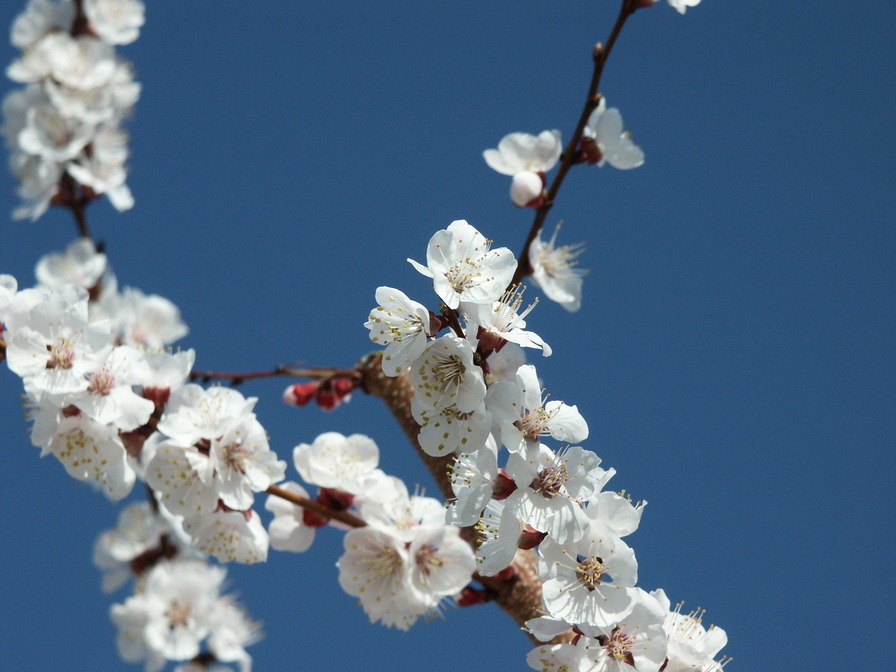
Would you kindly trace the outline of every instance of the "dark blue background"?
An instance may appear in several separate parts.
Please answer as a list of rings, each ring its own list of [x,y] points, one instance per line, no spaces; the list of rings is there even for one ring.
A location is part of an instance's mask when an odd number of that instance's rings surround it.
[[[641,529],[629,539],[640,559],[640,585],[709,610],[707,619],[729,631],[730,672],[765,669],[834,670],[892,660],[894,377],[894,149],[894,6],[890,3],[705,1],[682,17],[663,3],[632,18],[610,60],[602,90],[646,152],[647,164],[632,172],[580,167],[572,172],[548,221],[564,220],[564,241],[588,240],[583,310],[571,316],[546,300],[530,315],[530,325],[555,348],[553,358],[532,357],[553,397],[577,404],[591,424],[590,447],[619,472],[611,484],[649,502]],[[95,235],[105,240],[120,282],[176,301],[192,331],[182,344],[196,349],[198,368],[252,370],[297,360],[316,365],[350,365],[372,348],[363,326],[377,285],[393,285],[434,306],[426,281],[403,260],[423,258],[430,235],[463,217],[500,245],[518,251],[532,216],[508,203],[508,179],[486,168],[480,153],[510,131],[572,130],[587,86],[592,45],[607,36],[616,3],[576,2],[150,3],[142,38],[124,50],[145,88],[132,121],[131,185],[138,204],[122,216],[103,203],[88,212]],[[41,461],[24,434],[17,377],[0,372],[0,414],[6,467],[0,473],[5,538],[0,553],[0,670],[133,670],[117,657],[107,606],[125,595],[104,596],[90,556],[94,537],[115,522],[117,511],[100,495],[70,479],[52,457]],[[258,670],[393,670],[524,669],[528,642],[495,607],[448,611],[444,622],[419,623],[407,634],[372,625],[335,581],[342,536],[326,530],[306,555],[274,554],[265,567],[229,567],[232,586],[265,627],[267,639],[251,649]],[[280,405],[281,380],[245,385],[280,457],[325,430],[368,433],[381,445],[383,469],[435,490],[379,402],[360,395],[332,414]],[[0,272],[11,272],[27,287],[39,255],[63,248],[76,234],[66,212],[51,212],[37,223],[6,221],[0,236]],[[11,177],[0,192],[0,214],[16,204]],[[20,2],[4,2],[0,24],[9,26]]]

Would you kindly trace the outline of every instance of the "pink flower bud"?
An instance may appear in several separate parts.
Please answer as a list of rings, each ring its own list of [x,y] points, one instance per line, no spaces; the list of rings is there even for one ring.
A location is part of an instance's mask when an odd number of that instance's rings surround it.
[[[332,410],[338,406],[341,402],[340,396],[330,387],[321,386],[316,390],[315,399],[319,407],[325,410]]]
[[[354,390],[354,383],[352,379],[348,378],[339,378],[332,381],[332,387],[336,394],[343,398],[347,397]]]
[[[282,398],[284,403],[288,405],[299,406],[304,406],[314,397],[318,389],[318,384],[315,380],[311,382],[291,385],[284,391]]]

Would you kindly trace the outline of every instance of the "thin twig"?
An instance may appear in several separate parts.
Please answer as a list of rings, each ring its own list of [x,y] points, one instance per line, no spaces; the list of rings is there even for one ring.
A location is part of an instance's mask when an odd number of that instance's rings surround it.
[[[310,510],[322,516],[340,521],[352,527],[363,527],[367,525],[365,521],[347,512],[334,510],[316,501],[298,495],[276,485],[272,485],[267,488],[266,492],[271,495],[279,497],[296,505]]]
[[[540,231],[568,172],[578,161],[578,147],[590,114],[600,105],[601,96],[598,91],[605,64],[628,17],[637,10],[637,0],[622,0],[619,14],[605,46],[598,43],[593,50],[594,67],[588,93],[574,133],[561,155],[560,166],[541,206],[537,208],[534,220],[518,260],[517,268],[508,289],[520,283],[523,278],[532,273],[533,269],[529,260],[529,250]]]
[[[229,380],[231,385],[236,386],[249,379],[255,379],[277,377],[300,377],[316,379],[349,378],[357,376],[357,371],[353,369],[347,369],[332,367],[319,367],[295,368],[283,365],[278,365],[274,369],[252,372],[229,372],[194,370],[189,373],[190,380],[199,380],[206,382],[213,380]]]

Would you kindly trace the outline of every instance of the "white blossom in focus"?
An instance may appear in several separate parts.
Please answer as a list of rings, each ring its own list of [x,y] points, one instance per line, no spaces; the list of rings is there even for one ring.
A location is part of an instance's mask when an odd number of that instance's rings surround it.
[[[412,402],[412,409],[432,410],[436,411],[451,406],[456,406],[459,412],[468,413],[477,409],[485,397],[486,389],[481,369],[473,363],[473,350],[468,341],[451,334],[446,334],[429,343],[423,353],[412,365],[409,376],[415,390]]]
[[[602,627],[581,624],[577,627],[586,635],[578,640],[577,645],[584,659],[594,664],[594,670],[602,672],[659,672],[666,659],[667,644],[663,626],[665,612],[657,600],[649,594],[638,588],[628,590],[634,601],[631,610],[623,619]]]
[[[480,519],[475,526],[479,545],[476,552],[476,559],[480,573],[486,576],[493,576],[510,565],[518,549],[520,537],[524,529],[523,523],[505,506],[505,502],[492,499],[487,504]]]
[[[430,240],[427,249],[427,267],[411,259],[407,260],[422,274],[433,279],[434,290],[449,308],[457,309],[462,301],[473,303],[491,303],[499,298],[512,278],[516,267],[516,261],[511,251],[507,248],[490,249],[490,241],[464,220],[455,220],[446,229],[438,231]]]
[[[540,672],[597,672],[592,666],[586,666],[582,658],[582,651],[572,643],[562,643],[561,644],[540,646],[530,651],[526,659],[528,664],[531,668]]]
[[[541,349],[544,356],[550,356],[552,349],[539,335],[525,329],[526,325],[525,317],[535,308],[537,300],[520,313],[524,288],[518,286],[503,293],[500,299],[489,304],[476,304],[470,312],[471,326],[468,336],[475,334],[480,346],[484,346],[489,351],[502,349],[507,342],[512,342],[524,347]]]
[[[507,462],[506,471],[517,484],[517,488],[505,501],[506,506],[519,520],[548,535],[559,543],[566,544],[580,539],[587,529],[587,519],[582,508],[581,502],[588,499],[601,489],[607,473],[599,468],[600,458],[592,452],[576,445],[556,453],[542,444],[536,444],[519,453],[512,453]]]
[[[422,354],[430,335],[430,312],[421,304],[411,300],[400,290],[389,287],[379,287],[376,292],[376,300],[379,306],[370,312],[369,319],[364,325],[369,331],[370,340],[379,345],[386,345],[382,360],[383,372],[390,376],[399,375]]]
[[[408,548],[410,573],[409,582],[420,602],[428,602],[431,608],[435,608],[442,598],[459,593],[471,580],[476,567],[476,563],[471,546],[461,538],[459,527],[445,525],[440,527],[419,530]]]
[[[429,455],[439,457],[454,453],[477,450],[484,445],[489,435],[492,423],[491,414],[481,401],[478,406],[470,411],[460,411],[456,405],[440,407],[432,409],[421,406],[412,405],[413,416],[420,426],[418,441],[422,450]]]
[[[141,351],[129,346],[116,346],[108,354],[88,376],[86,390],[70,396],[67,401],[101,424],[111,424],[124,431],[134,430],[147,422],[154,409],[154,403],[133,391],[133,385],[140,385],[148,378],[150,370]]]
[[[201,440],[211,441],[245,418],[254,417],[253,409],[257,401],[256,397],[246,398],[237,391],[230,388],[215,386],[206,389],[196,384],[186,384],[172,397],[170,403],[158,426],[159,431],[184,446],[192,446]]]
[[[515,381],[501,381],[492,385],[488,392],[487,403],[494,414],[501,430],[501,440],[511,453],[521,452],[526,446],[535,446],[542,437],[549,436],[561,442],[578,443],[585,440],[589,434],[588,425],[575,405],[568,405],[558,400],[548,401],[541,389],[535,367],[529,364],[518,367]]]
[[[266,433],[261,424],[253,417],[247,417],[226,430],[221,436],[212,439],[209,453],[211,464],[215,471],[215,486],[220,498],[227,507],[240,511],[244,511],[251,508],[254,502],[254,493],[264,491],[271,485],[283,479],[285,475],[286,463],[277,459],[276,453],[270,449]]]
[[[684,615],[681,611],[683,603],[679,602],[672,609],[670,601],[662,589],[658,589],[649,593],[657,599],[666,613],[663,625],[668,641],[668,663],[664,669],[668,672],[691,672],[695,670],[702,672],[721,672],[724,663],[713,659],[727,643],[727,635],[723,629],[716,626],[704,627],[702,621],[706,611],[701,608]]]
[[[177,442],[168,440],[158,444],[146,465],[145,478],[147,485],[157,493],[161,503],[170,513],[188,518],[215,511],[219,496],[214,481],[214,474],[212,464],[207,454],[202,453],[193,445],[184,446]]]
[[[633,552],[623,541],[609,537],[605,538],[586,537],[574,543],[558,542],[549,536],[539,547],[539,574],[544,581],[542,597],[545,609],[549,615],[572,623],[604,627],[617,623],[631,612],[634,601],[630,589],[637,581],[637,563]]]
[[[407,630],[420,615],[428,609],[427,605],[415,600],[409,585],[409,556],[405,543],[384,529],[369,527],[351,529],[344,536],[344,553],[337,563],[340,586],[350,595],[357,597],[372,623],[380,621]]]
[[[498,473],[497,460],[497,447],[494,440],[489,436],[483,447],[475,451],[458,455],[450,467],[450,482],[456,499],[448,507],[446,517],[447,523],[461,527],[475,525],[492,496],[494,480]]]
[[[441,527],[445,525],[445,506],[438,500],[420,495],[410,495],[404,482],[395,477],[386,477],[385,482],[378,484],[377,497],[371,497],[361,502],[359,508],[361,518],[371,527],[388,531],[391,535],[407,542],[413,542],[421,529]]]

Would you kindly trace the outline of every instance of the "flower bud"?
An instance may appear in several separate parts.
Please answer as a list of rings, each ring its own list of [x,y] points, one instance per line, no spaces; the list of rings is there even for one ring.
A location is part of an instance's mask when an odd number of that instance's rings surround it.
[[[299,406],[304,406],[314,397],[318,390],[318,384],[315,380],[311,382],[291,385],[284,391],[282,398],[284,403],[288,405]]]
[[[539,207],[543,201],[542,194],[544,186],[543,178],[537,173],[529,171],[524,171],[514,175],[512,181],[510,192],[512,202],[519,207]]]
[[[341,403],[342,399],[339,394],[334,391],[331,386],[320,386],[317,390],[315,396],[315,400],[319,407],[325,410],[333,410]]]

